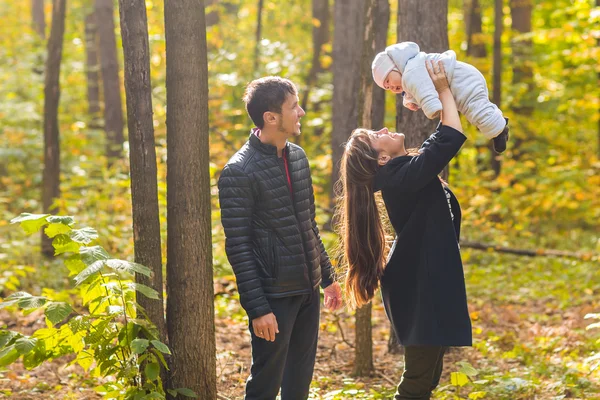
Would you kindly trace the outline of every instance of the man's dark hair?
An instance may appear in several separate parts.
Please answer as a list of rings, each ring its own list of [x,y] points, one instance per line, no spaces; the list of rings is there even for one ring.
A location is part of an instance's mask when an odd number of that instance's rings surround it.
[[[264,127],[264,121],[263,114],[268,111],[277,113],[281,113],[282,106],[288,95],[296,95],[297,91],[295,86],[290,80],[283,78],[274,76],[270,76],[254,80],[247,85],[243,99],[246,105],[246,109],[248,114],[256,126],[261,129]]]

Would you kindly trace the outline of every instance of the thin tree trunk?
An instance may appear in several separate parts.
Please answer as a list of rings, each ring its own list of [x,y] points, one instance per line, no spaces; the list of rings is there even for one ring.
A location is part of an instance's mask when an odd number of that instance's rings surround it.
[[[371,72],[371,63],[375,54],[376,44],[376,36],[375,17],[379,15],[378,8],[378,4],[380,0],[366,0],[364,7],[365,22],[363,30],[362,47],[360,66],[360,87],[357,106],[358,110],[358,125],[370,129],[372,128],[373,91],[374,85]],[[369,303],[356,310],[355,319],[355,355],[353,376],[368,376],[374,371],[373,356],[372,325],[371,318],[372,304]]]
[[[106,155],[110,163],[121,156],[124,141],[123,126],[124,125],[121,95],[121,89],[115,35],[114,12],[113,0],[95,0],[97,24],[98,28],[101,70],[102,74],[104,101],[104,120],[106,136]]]
[[[531,22],[533,5],[531,0],[510,0],[510,9],[512,22],[511,27],[516,34],[512,42],[513,77],[512,81],[513,85],[518,91],[511,105],[515,115],[520,116],[526,120],[533,114],[537,94],[535,90],[533,79],[533,71],[531,64],[533,53],[533,46],[532,39],[526,36],[531,32]],[[519,148],[523,137],[534,139],[534,132],[529,131],[520,136],[512,135],[511,139],[513,154],[513,158],[518,159],[520,155]],[[526,130],[526,124],[520,124],[518,129],[522,131]]]
[[[467,55],[472,57],[483,58],[487,56],[487,53],[482,34],[482,15],[479,0],[465,0],[466,13],[465,17],[467,37]]]
[[[95,13],[93,10],[85,17],[85,34],[86,56],[87,95],[88,99],[88,110],[90,121],[90,126],[94,128],[99,128],[100,122],[100,102],[99,79],[98,45],[97,24]]]
[[[42,39],[45,39],[45,30],[46,26],[45,21],[44,0],[31,0],[32,25],[33,28],[38,34]]]
[[[501,94],[502,90],[502,47],[503,21],[504,17],[503,12],[503,0],[495,0],[494,5],[495,24],[493,48],[493,97],[492,101],[500,108],[502,98]],[[495,174],[496,177],[501,173],[501,162],[500,158],[493,149],[493,141],[489,141],[488,148],[490,153],[491,167]]]
[[[58,112],[60,93],[60,70],[62,55],[66,13],[66,0],[53,0],[52,23],[47,48],[47,54],[44,96],[44,158],[43,181],[42,200],[44,213],[57,213],[53,203],[60,197],[60,153]],[[54,252],[51,239],[42,232],[42,253],[47,256],[52,256]]]
[[[313,86],[317,83],[318,74],[322,71],[321,58],[322,49],[323,45],[329,41],[329,0],[312,0],[312,15],[313,19],[312,36],[312,42],[313,54],[310,69],[306,79],[306,87],[302,94],[301,107],[305,110],[307,109],[309,96]],[[301,143],[306,137],[306,132],[301,135],[296,138],[296,144],[301,145]]]
[[[208,84],[207,50],[204,6],[203,1],[187,0],[166,0],[165,7],[167,113],[167,219],[168,223],[167,248],[167,328],[172,351],[170,375],[171,388],[186,387],[195,391],[201,399],[211,400],[216,398],[216,354],[214,319],[212,264],[210,180],[209,167]]]
[[[339,164],[343,151],[343,143],[347,140],[359,119],[356,95],[359,89],[360,77],[361,46],[356,46],[356,43],[362,43],[365,0],[337,0],[334,4],[333,62],[332,66],[333,78],[332,121],[331,143],[332,161],[332,170],[330,196],[331,208],[335,208],[335,185],[339,178]]]
[[[447,0],[431,0],[426,2],[409,0],[398,0],[398,20],[397,27],[398,42],[407,41],[412,41],[419,44],[421,51],[428,52],[442,52],[448,50],[447,17],[448,4]],[[406,144],[408,148],[419,147],[428,136],[434,131],[438,121],[428,119],[422,111],[413,112],[404,107],[402,103],[402,96],[398,95],[396,103],[397,114],[396,125],[398,132],[404,132],[406,136]]]
[[[258,75],[258,70],[260,63],[260,44],[262,36],[262,20],[263,4],[263,0],[258,0],[257,19],[256,33],[255,42],[254,67],[253,71],[255,75]]]
[[[124,72],[130,151],[130,165],[135,261],[150,268],[153,273],[150,278],[136,273],[135,281],[157,290],[160,300],[146,298],[143,294],[137,293],[137,301],[144,310],[151,321],[157,328],[160,334],[161,341],[166,342],[166,326],[164,317],[162,263],[158,197],[157,186],[157,170],[153,123],[147,16],[144,0],[120,0],[120,17],[124,59]]]
[[[369,376],[374,372],[373,355],[372,326],[371,318],[372,310],[372,304],[369,303],[355,311],[355,332],[356,336],[355,343],[355,354],[353,376]]]
[[[597,144],[598,148],[597,153],[598,151],[598,158],[600,158],[600,107],[599,105],[598,114],[598,140]],[[600,0],[596,0],[596,7],[600,7]],[[597,46],[600,47],[600,36],[597,40]],[[598,73],[598,80],[600,86],[600,70]]]
[[[387,44],[387,36],[390,18],[390,7],[389,0],[379,0],[378,3],[377,12],[374,16],[375,38],[375,54],[384,50]],[[384,127],[385,113],[385,90],[376,85],[373,85],[373,103],[371,113],[371,125],[372,129],[378,130]]]

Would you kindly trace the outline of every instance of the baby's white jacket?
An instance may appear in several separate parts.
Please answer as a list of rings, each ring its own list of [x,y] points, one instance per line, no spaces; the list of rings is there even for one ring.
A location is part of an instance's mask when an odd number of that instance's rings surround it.
[[[439,116],[442,109],[442,105],[426,67],[426,61],[433,61],[435,66],[440,59],[444,66],[449,85],[455,100],[458,110],[488,138],[496,137],[502,130],[506,124],[501,112],[494,104],[489,101],[489,95],[485,79],[481,73],[472,65],[456,60],[456,53],[451,50],[440,53],[428,53],[420,52],[419,46],[412,42],[403,42],[386,47],[385,51],[402,75],[402,83],[405,94],[404,103],[415,103],[420,106],[427,117],[433,119]]]

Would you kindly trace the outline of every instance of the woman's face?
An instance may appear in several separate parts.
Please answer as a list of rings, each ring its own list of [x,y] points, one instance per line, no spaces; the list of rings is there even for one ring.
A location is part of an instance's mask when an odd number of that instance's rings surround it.
[[[384,81],[384,89],[389,90],[396,94],[401,94],[403,91],[402,79],[402,75],[396,70],[392,70],[388,75]]]
[[[382,159],[386,160],[384,163],[389,159],[406,154],[405,145],[404,146],[405,136],[403,133],[398,133],[390,132],[386,127],[378,131],[373,131],[369,133],[371,145],[380,155],[380,160]]]

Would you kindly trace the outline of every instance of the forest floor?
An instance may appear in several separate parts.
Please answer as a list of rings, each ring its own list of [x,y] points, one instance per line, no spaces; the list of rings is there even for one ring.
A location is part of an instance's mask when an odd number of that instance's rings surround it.
[[[600,399],[600,373],[589,357],[599,350],[598,333],[584,328],[591,322],[584,319],[585,314],[600,311],[600,282],[590,282],[590,277],[597,277],[597,267],[590,273],[593,263],[572,269],[568,277],[553,274],[551,269],[565,267],[562,261],[553,261],[549,273],[557,279],[530,281],[526,272],[511,275],[510,270],[502,277],[493,277],[495,268],[479,269],[465,266],[470,302],[469,309],[473,323],[474,347],[453,349],[446,355],[441,384],[434,395],[434,399],[524,399],[547,400],[572,399]],[[391,399],[402,372],[402,354],[388,354],[389,325],[378,296],[373,304],[373,343],[375,372],[370,377],[352,378],[354,329],[352,316],[343,310],[335,312],[322,310],[320,338],[310,399],[334,400],[357,399]],[[222,399],[242,399],[251,360],[247,319],[240,309],[232,277],[219,277],[215,281],[218,392]],[[65,367],[65,359],[42,365],[31,371],[25,370],[19,361],[0,374],[0,395],[14,399],[98,399],[102,397],[93,390],[98,381],[77,366]],[[45,326],[43,315],[38,311],[26,316],[0,310],[0,325],[27,334]],[[465,369],[463,362],[475,368],[468,383],[459,388],[451,380],[451,373]],[[559,300],[556,290],[556,286],[565,287],[567,299]],[[562,279],[575,279],[578,284],[568,285]]]

